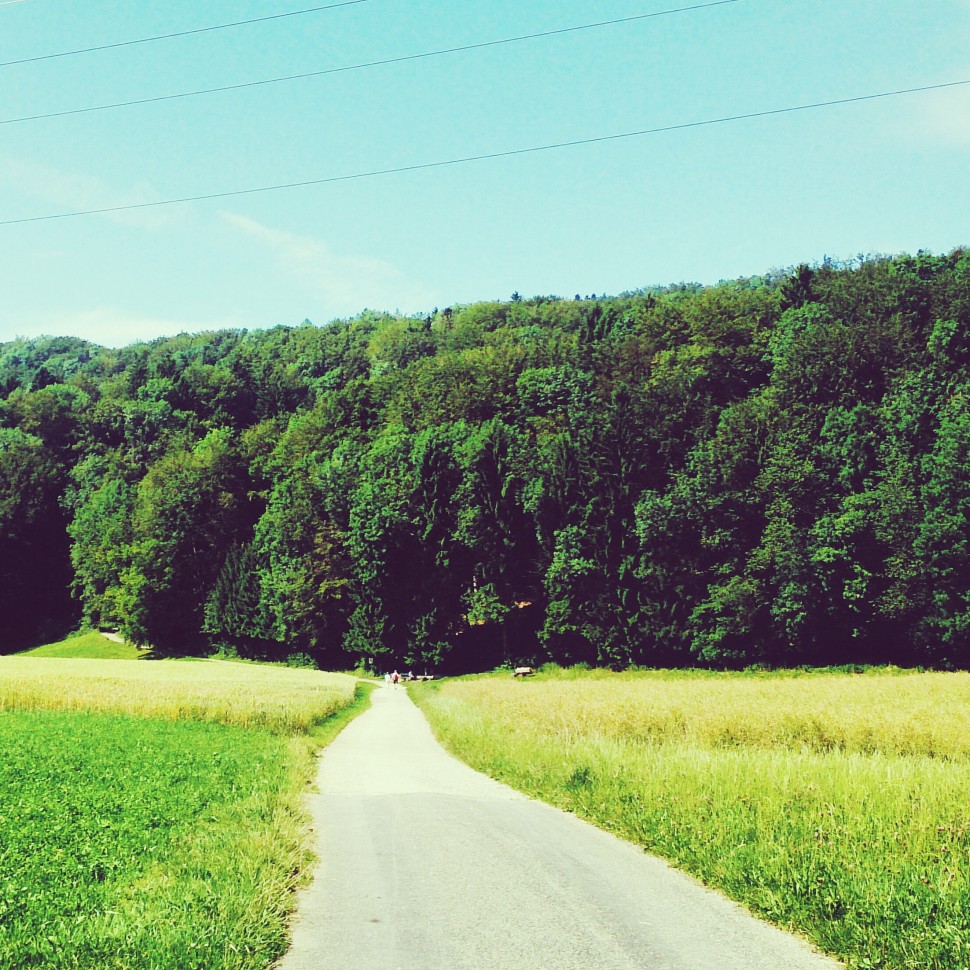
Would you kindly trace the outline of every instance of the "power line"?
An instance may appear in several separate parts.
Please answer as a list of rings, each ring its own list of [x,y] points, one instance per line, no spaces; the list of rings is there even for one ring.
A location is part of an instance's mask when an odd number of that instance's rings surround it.
[[[343,0],[334,3],[291,11],[240,21],[208,26],[85,48],[39,55],[0,63],[0,68],[4,67],[90,53],[187,36],[298,16],[369,2],[369,0]],[[17,2],[25,2],[25,0],[7,0],[8,3]]]
[[[580,25],[542,31],[494,40],[394,57],[298,74],[238,83],[211,88],[131,100],[0,120],[0,125],[8,125],[130,107],[245,89],[260,86],[319,77],[458,53],[599,28],[613,26],[675,14],[700,10],[740,2],[740,0],[710,0],[708,2]]]
[[[0,221],[0,226],[4,226],[151,208],[249,195],[406,173],[549,151],[715,125],[907,95],[970,85],[970,79],[959,80],[797,105],[644,129],[474,155],[334,176],[234,190],[228,190],[151,202],[128,204],[78,211],[58,213]]]

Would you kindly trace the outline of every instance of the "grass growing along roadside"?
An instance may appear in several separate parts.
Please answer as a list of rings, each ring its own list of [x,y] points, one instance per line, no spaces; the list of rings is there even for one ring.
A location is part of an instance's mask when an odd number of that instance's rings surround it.
[[[414,693],[444,743],[471,764],[523,790],[583,816],[667,858],[780,925],[797,930],[857,968],[957,970],[970,967],[970,763],[965,732],[970,704],[970,676],[935,674],[701,676],[663,672],[612,677],[540,678],[527,682],[491,677],[420,686]]]
[[[113,716],[95,717],[68,713],[22,712],[0,715],[0,741],[4,750],[0,791],[0,965],[8,968],[31,967],[242,966],[244,958],[267,948],[276,953],[283,946],[279,928],[245,920],[247,909],[264,905],[266,895],[276,895],[279,874],[272,871],[272,856],[259,843],[286,775],[285,740],[263,732],[245,732],[214,724],[159,722]],[[287,855],[298,851],[291,838]]]
[[[7,753],[0,763],[0,967],[43,966],[52,970],[151,967],[155,970],[263,970],[282,954],[295,889],[309,875],[309,822],[303,798],[315,771],[315,754],[366,702],[366,688],[356,688],[352,678],[313,672],[226,664],[110,664],[86,681],[79,668],[97,670],[100,662],[14,658],[0,665],[0,697],[24,699],[26,670],[43,681],[63,666],[74,673],[56,675],[51,689],[33,694],[49,708],[0,710],[0,746]],[[225,677],[233,690],[248,682],[248,705],[263,681],[274,709],[292,702],[295,711],[274,710],[272,717],[240,716],[240,706],[226,703]],[[70,690],[74,675],[84,711],[56,709],[55,695]],[[150,698],[153,679],[161,679],[166,700],[160,709]],[[171,705],[179,688],[187,691],[192,701],[181,709]],[[315,698],[316,715],[307,723],[307,694]],[[139,670],[144,681],[119,674],[120,668]],[[119,689],[129,713],[117,715]],[[238,721],[264,724],[242,729]]]

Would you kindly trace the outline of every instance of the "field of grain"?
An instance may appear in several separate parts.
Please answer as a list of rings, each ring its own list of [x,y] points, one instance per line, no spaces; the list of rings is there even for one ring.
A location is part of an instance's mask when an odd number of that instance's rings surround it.
[[[507,691],[504,678],[470,678],[459,683],[461,696],[488,717],[523,720],[548,735],[568,741],[573,736],[643,742],[675,741],[697,746],[856,752],[959,758],[970,756],[970,673],[915,673],[877,670],[860,675],[784,673],[734,675],[730,674],[648,672],[612,675],[601,672],[577,678],[552,675],[517,683]]]
[[[0,657],[0,711],[38,710],[113,713],[142,717],[212,721],[242,727],[262,727],[282,733],[305,732],[345,706],[354,695],[355,683],[352,677],[304,669],[212,661],[144,661],[135,663],[106,660],[22,656]]]
[[[151,967],[160,970],[266,970],[286,946],[286,919],[310,860],[308,821],[302,799],[315,767],[314,754],[361,705],[354,678],[313,671],[231,663],[68,659],[19,656],[0,660],[0,850],[0,965],[7,970],[41,966],[53,970]]]
[[[958,970],[970,967],[970,681],[969,675],[886,672],[853,675],[824,673],[743,675],[653,673],[571,676],[543,675],[528,681],[489,677],[449,681],[414,692],[441,740],[466,761],[524,791],[573,811],[663,856],[780,925],[799,931],[855,968]]]

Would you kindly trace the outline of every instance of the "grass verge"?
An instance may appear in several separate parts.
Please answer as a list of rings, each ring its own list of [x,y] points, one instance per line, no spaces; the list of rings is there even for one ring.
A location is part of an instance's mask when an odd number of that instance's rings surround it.
[[[947,710],[965,719],[970,700],[970,679],[960,675],[763,675],[753,678],[664,674],[516,681],[507,677],[470,679],[418,686],[412,693],[446,746],[472,765],[524,791],[584,817],[668,859],[777,924],[798,931],[855,968],[958,970],[970,967],[970,764],[961,732],[922,716],[936,701],[943,721]]]
[[[309,877],[309,823],[303,797],[315,774],[315,754],[367,703],[366,690],[349,679],[305,671],[300,674],[343,687],[341,704],[326,704],[313,722],[301,727],[301,717],[276,716],[270,724],[246,727],[219,722],[219,713],[235,717],[217,683],[228,665],[186,664],[186,668],[208,672],[214,709],[207,714],[198,708],[202,684],[193,681],[193,716],[146,717],[111,712],[115,699],[106,693],[101,709],[89,697],[84,710],[8,708],[0,713],[0,745],[6,753],[0,764],[0,966],[7,968],[151,968],[155,970],[264,970],[284,952],[287,920],[295,901],[294,890]],[[245,667],[256,683],[264,673],[277,705],[286,700],[273,669]],[[293,704],[302,712],[306,701],[293,689]],[[165,665],[142,664],[148,675]],[[0,666],[0,693],[9,669]]]

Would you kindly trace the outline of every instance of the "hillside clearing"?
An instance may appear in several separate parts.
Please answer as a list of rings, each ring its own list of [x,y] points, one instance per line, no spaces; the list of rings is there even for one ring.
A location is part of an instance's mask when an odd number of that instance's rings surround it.
[[[145,652],[115,636],[110,636],[102,632],[91,631],[78,635],[69,637],[59,642],[41,645],[17,655],[23,657],[46,657],[72,659],[82,659],[131,660],[140,659],[145,656]]]

